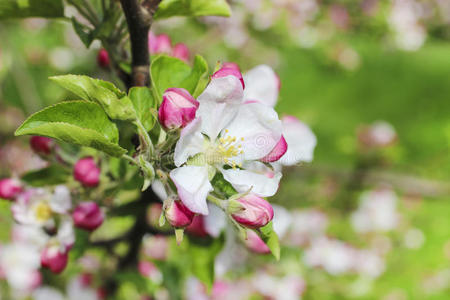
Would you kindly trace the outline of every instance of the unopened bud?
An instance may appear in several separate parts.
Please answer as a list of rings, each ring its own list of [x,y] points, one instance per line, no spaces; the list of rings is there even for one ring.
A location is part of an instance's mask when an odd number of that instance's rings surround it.
[[[187,227],[186,228],[186,232],[194,236],[203,237],[209,236],[205,228],[204,219],[204,217],[200,215],[196,215],[193,219],[191,224]]]
[[[200,103],[192,97],[186,89],[180,88],[168,88],[163,95],[163,101],[159,109],[158,114],[159,120],[162,125],[167,129],[173,129],[185,127],[189,123],[195,118],[196,111]]]
[[[242,85],[243,89],[245,89],[245,86],[242,74],[241,73],[241,72],[234,67],[223,67],[217,71],[213,74],[211,78],[220,78],[230,76],[234,76],[239,79]]]
[[[247,239],[245,240],[245,244],[249,250],[250,250],[255,253],[263,254],[267,254],[270,253],[270,249],[258,235],[257,233],[252,230],[248,230],[247,233]]]
[[[183,43],[179,43],[175,45],[172,52],[172,56],[178,58],[188,63],[190,54],[188,47]]]
[[[14,179],[9,178],[5,178],[5,179],[0,180],[0,198],[8,199],[9,200],[13,200],[22,190],[21,186],[19,181]]]
[[[41,254],[41,263],[42,267],[50,269],[52,272],[57,274],[62,272],[66,267],[68,262],[68,255],[67,251],[61,251],[60,247],[58,246],[52,246],[45,248]]]
[[[165,34],[158,35],[154,35],[151,31],[149,34],[149,49],[151,54],[156,54],[160,53],[171,54],[172,50],[171,40],[169,36]]]
[[[34,152],[41,155],[49,155],[52,151],[53,145],[54,147],[54,142],[51,138],[40,136],[32,136],[30,140],[30,145]]]
[[[96,229],[103,223],[104,219],[104,214],[99,207],[95,202],[83,202],[78,205],[74,210],[72,216],[75,226],[89,231],[92,231]]]
[[[169,223],[174,227],[178,228],[182,228],[187,226],[192,223],[195,214],[188,209],[181,201],[177,200],[176,201],[172,201],[172,203],[166,208],[165,213],[166,218]]]
[[[237,201],[244,208],[232,213],[233,219],[242,225],[246,227],[253,228],[257,228],[262,227],[269,223],[272,219],[274,214],[272,206],[265,200],[253,194],[250,194],[233,201]]]
[[[74,178],[78,181],[83,185],[87,187],[94,187],[99,184],[100,176],[100,168],[96,164],[92,157],[86,157],[78,160],[74,167]]]
[[[100,67],[104,68],[108,68],[110,65],[110,60],[108,52],[104,49],[103,48],[99,50],[97,57],[97,62]]]

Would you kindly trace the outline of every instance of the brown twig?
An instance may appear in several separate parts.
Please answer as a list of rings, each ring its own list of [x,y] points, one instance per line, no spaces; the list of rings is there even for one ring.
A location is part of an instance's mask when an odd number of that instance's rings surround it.
[[[153,18],[153,14],[155,13],[160,1],[158,0],[150,0],[144,1],[141,6],[140,0],[120,0],[127,22],[130,36],[132,60],[132,78],[131,82],[132,86],[150,86],[150,77],[149,70],[150,62],[148,42],[148,32],[151,26]]]

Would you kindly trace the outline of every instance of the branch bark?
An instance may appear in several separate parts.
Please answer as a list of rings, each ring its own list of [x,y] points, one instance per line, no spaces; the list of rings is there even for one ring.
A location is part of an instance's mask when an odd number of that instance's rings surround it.
[[[130,36],[132,60],[131,86],[150,86],[150,76],[149,72],[150,60],[148,42],[148,33],[152,23],[154,13],[155,13],[160,0],[144,1],[141,6],[140,0],[120,0],[127,22]]]

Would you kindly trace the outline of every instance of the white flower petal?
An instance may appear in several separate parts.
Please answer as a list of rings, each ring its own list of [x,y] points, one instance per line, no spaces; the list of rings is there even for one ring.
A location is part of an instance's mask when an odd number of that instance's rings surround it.
[[[209,210],[209,214],[204,218],[204,224],[206,232],[213,237],[218,237],[226,225],[226,216],[224,212],[220,208],[215,205],[211,204],[208,205]]]
[[[211,140],[215,140],[220,131],[233,119],[237,112],[239,106],[243,101],[243,90],[242,85],[238,78],[230,75],[225,77],[217,78],[213,78],[202,94],[197,98],[200,103],[196,116],[202,117],[202,132],[206,134]]]
[[[282,126],[277,114],[274,109],[261,103],[249,103],[241,105],[241,106],[237,115],[233,120],[226,128],[228,132],[224,134],[237,138],[237,143],[242,145],[243,155],[246,160],[256,160],[264,157],[269,154],[281,138]]]
[[[283,135],[288,145],[287,152],[282,156],[278,162],[282,164],[282,165],[291,166],[303,161],[304,162],[311,162],[313,159],[314,150],[317,143],[316,137],[309,127],[305,124],[300,121],[295,117],[291,116],[286,116],[282,118],[283,130]]]
[[[193,156],[198,153],[202,152],[204,142],[204,138],[201,132],[201,127],[202,121],[200,118],[196,118],[181,131],[180,138],[177,143],[175,148],[174,157],[174,162],[177,167],[181,166],[182,164],[186,162],[188,158]]]
[[[53,211],[61,214],[65,213],[71,209],[72,205],[70,191],[66,186],[62,185],[57,185],[59,186],[56,186],[50,202],[50,206],[52,210]]]
[[[259,196],[266,197],[273,196],[276,192],[278,190],[279,182],[282,176],[279,172],[275,173],[269,168],[262,163],[254,161],[256,162],[248,162],[243,165],[244,170],[238,169],[221,170],[224,177],[238,192],[247,192],[251,187],[253,193]]]
[[[274,211],[273,224],[273,228],[277,235],[281,238],[285,235],[289,228],[292,222],[292,217],[287,209],[279,205],[273,204],[272,203],[272,207]]]
[[[176,186],[178,194],[181,200],[186,207],[193,212],[205,215],[208,215],[208,208],[206,198],[209,192],[213,190],[213,188],[208,179],[208,166],[184,166],[170,171],[170,177]]]
[[[279,81],[278,77],[271,67],[264,65],[260,65],[248,71],[244,76],[244,82],[246,87],[244,91],[244,100],[256,100],[261,102],[269,106],[274,107],[277,101],[279,92]]]
[[[199,107],[197,111],[197,116],[202,118],[202,127],[201,131],[208,136],[211,140],[215,140],[223,128],[228,125],[231,121],[236,115],[240,106],[235,104],[218,103],[210,101],[212,102],[202,102]]]
[[[38,300],[64,300],[64,298],[63,294],[59,291],[51,287],[45,287],[45,286],[39,288],[33,292],[33,299]]]
[[[152,189],[154,193],[158,196],[161,201],[163,201],[168,198],[168,195],[165,189],[163,184],[160,180],[156,179],[157,180],[154,180],[151,186]]]

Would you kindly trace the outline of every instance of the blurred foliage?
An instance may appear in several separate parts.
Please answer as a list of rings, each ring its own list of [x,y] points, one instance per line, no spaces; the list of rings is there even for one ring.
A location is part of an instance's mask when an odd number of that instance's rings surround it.
[[[313,164],[288,171],[275,201],[292,208],[316,206],[327,210],[334,219],[327,234],[344,239],[355,245],[365,245],[349,227],[347,202],[353,207],[362,187],[350,192],[337,183],[341,173],[345,171],[350,174],[361,159],[356,138],[357,129],[362,125],[385,119],[395,127],[399,141],[391,148],[382,151],[379,169],[446,182],[450,181],[450,44],[432,39],[418,52],[403,52],[387,49],[375,40],[364,35],[354,35],[346,40],[360,54],[361,66],[354,71],[346,71],[329,59],[330,44],[312,49],[299,49],[277,34],[269,35],[254,33],[263,39],[258,43],[274,45],[277,55],[266,49],[257,52],[253,46],[241,50],[231,49],[209,36],[199,39],[204,32],[204,25],[194,21],[182,31],[172,30],[171,34],[175,40],[182,41],[192,33],[193,38],[186,41],[194,52],[205,54],[211,67],[217,60],[235,60],[245,69],[259,62],[277,65],[282,84],[281,95],[277,108],[283,113],[297,116],[311,126],[318,140]],[[404,246],[403,236],[393,232],[392,237],[394,250],[388,256],[387,271],[376,281],[357,280],[353,275],[333,277],[317,271],[305,270],[300,264],[301,251],[283,247],[280,264],[289,263],[288,269],[297,269],[309,281],[304,299],[378,299],[394,293],[400,294],[399,299],[448,299],[448,289],[431,295],[424,292],[423,283],[425,279],[440,270],[450,267],[448,249],[450,240],[449,195],[434,197],[423,197],[416,195],[403,195],[401,209],[408,226],[422,229],[426,243],[419,249],[410,249]],[[119,85],[118,79],[95,66],[95,58],[99,45],[94,43],[91,50],[86,50],[67,22],[30,19],[22,22],[6,22],[0,28],[0,109],[11,106],[17,107],[27,115],[70,95],[47,78],[62,73],[83,74],[114,81]],[[177,248],[172,240],[172,261],[160,267],[170,281],[165,283],[172,293],[178,293],[182,274],[178,274],[180,265],[201,266],[209,264],[211,252],[204,254],[196,241],[188,241]],[[125,282],[119,294],[132,299],[139,289],[152,289],[131,273],[118,274],[121,281]],[[104,224],[98,234],[122,233],[131,223],[127,220],[118,218]],[[0,223],[2,227],[0,241],[8,240],[10,221],[9,203],[1,201]],[[197,246],[188,248],[196,259],[189,261],[189,254],[185,252],[188,243]],[[270,258],[252,257],[257,262],[275,262]],[[212,272],[208,268],[193,268],[197,271]],[[409,196],[418,196],[412,206]],[[223,241],[216,239],[214,247],[219,247]],[[363,289],[370,290],[363,296],[358,296]],[[2,133],[6,141],[12,136]],[[173,294],[173,299],[181,298],[180,294]],[[293,257],[299,265],[292,265]]]

